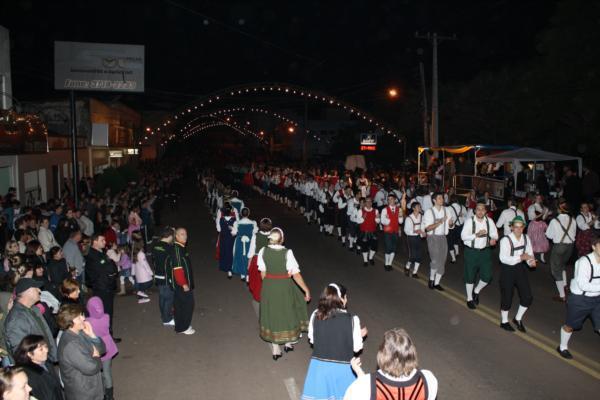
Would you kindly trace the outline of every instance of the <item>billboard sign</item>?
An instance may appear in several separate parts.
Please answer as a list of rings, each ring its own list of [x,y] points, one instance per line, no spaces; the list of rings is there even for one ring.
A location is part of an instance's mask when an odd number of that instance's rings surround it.
[[[55,90],[130,92],[144,92],[144,64],[145,60],[144,45],[131,45],[56,41],[54,50],[55,56]]]
[[[360,146],[360,150],[363,151],[376,151],[377,141],[377,135],[374,133],[363,133],[365,134],[361,134]]]

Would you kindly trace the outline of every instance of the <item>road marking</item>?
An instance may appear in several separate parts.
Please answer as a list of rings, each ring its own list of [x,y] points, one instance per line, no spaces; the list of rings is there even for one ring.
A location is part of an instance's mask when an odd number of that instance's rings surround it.
[[[294,378],[292,377],[284,379],[284,384],[288,393],[290,400],[299,400],[300,398],[300,393]]]
[[[589,375],[596,379],[600,380],[600,363],[597,362],[575,351],[571,351],[575,359],[568,360],[560,356],[554,347],[558,344],[544,335],[527,327],[527,334],[517,331],[514,334],[543,351]],[[475,314],[492,323],[498,325],[499,321],[498,315],[493,310],[486,306],[480,305],[477,309],[473,311]],[[435,292],[458,304],[465,306],[467,300],[460,293],[446,286],[443,292],[435,290]],[[405,268],[398,261],[393,261],[393,268],[398,271],[403,272]],[[415,280],[427,288],[428,278],[419,273],[421,279]],[[382,262],[386,262],[381,255],[376,254],[375,258]]]

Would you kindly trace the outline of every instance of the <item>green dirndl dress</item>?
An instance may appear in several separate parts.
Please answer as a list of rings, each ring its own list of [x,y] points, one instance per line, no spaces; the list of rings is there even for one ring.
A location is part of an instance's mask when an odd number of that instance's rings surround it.
[[[261,293],[260,310],[260,337],[265,341],[277,344],[282,344],[298,341],[301,333],[308,330],[308,319],[307,306],[302,291],[288,274],[286,267],[287,248],[276,249],[269,247],[264,247],[263,258],[266,268],[266,276],[263,281]]]

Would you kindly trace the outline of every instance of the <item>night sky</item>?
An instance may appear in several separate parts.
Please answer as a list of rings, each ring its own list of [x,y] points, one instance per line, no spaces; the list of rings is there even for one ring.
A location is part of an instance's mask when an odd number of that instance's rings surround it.
[[[110,99],[119,96],[120,100],[143,109],[168,109],[182,105],[200,95],[233,85],[254,82],[287,82],[324,90],[369,109],[384,101],[385,89],[391,84],[408,89],[418,87],[419,49],[423,49],[429,80],[431,46],[425,41],[414,39],[415,31],[457,35],[459,40],[441,44],[439,56],[441,82],[467,81],[483,70],[495,70],[528,60],[536,55],[536,35],[547,26],[555,7],[555,1],[543,0],[516,1],[500,0],[491,1],[391,0],[371,2],[354,0],[338,1],[200,1],[172,0],[147,2],[115,1],[96,2],[94,6],[84,1],[46,1],[2,0],[0,7],[0,24],[11,30],[13,81],[13,95],[20,100],[32,100],[65,95],[53,90],[53,40],[142,44],[146,46],[146,91],[144,95],[102,95]]]

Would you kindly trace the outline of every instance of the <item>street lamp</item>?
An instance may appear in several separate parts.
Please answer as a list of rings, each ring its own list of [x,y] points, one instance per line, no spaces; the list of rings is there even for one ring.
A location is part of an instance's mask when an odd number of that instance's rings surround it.
[[[394,88],[389,88],[388,91],[388,97],[392,99],[394,99],[398,97],[399,96],[399,92],[398,89]]]
[[[293,126],[289,126],[291,127],[288,127],[288,132],[290,133],[294,133],[295,130]]]

